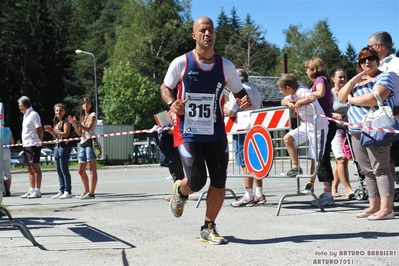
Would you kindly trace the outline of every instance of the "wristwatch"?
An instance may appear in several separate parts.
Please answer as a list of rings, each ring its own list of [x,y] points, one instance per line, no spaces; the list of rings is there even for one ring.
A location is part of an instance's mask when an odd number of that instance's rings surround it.
[[[169,109],[170,109],[171,105],[177,100],[170,100],[170,102],[169,100],[167,104]]]

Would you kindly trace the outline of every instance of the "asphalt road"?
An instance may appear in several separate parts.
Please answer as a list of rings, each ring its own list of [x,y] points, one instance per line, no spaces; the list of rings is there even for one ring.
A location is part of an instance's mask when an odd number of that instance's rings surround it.
[[[311,196],[295,196],[286,198],[279,216],[276,215],[277,206],[283,195],[296,193],[296,179],[280,178],[265,179],[264,188],[268,203],[258,207],[233,208],[229,204],[235,199],[227,192],[225,202],[216,222],[220,233],[230,242],[226,245],[215,246],[199,241],[199,232],[204,219],[205,201],[201,201],[199,207],[195,208],[202,191],[191,196],[181,218],[174,218],[164,198],[171,194],[172,181],[167,179],[168,169],[154,165],[138,167],[117,167],[98,170],[99,178],[96,199],[83,201],[78,199],[55,200],[50,198],[58,191],[58,181],[55,172],[44,172],[42,189],[43,197],[39,199],[20,199],[29,187],[27,173],[14,173],[12,184],[12,197],[4,198],[4,202],[14,218],[26,225],[39,245],[35,246],[16,228],[0,226],[0,265],[207,265],[398,265],[399,219],[372,222],[365,219],[356,218],[355,214],[367,206],[367,201],[337,199],[335,207],[326,207],[325,212],[310,206]],[[239,178],[229,178],[226,185],[240,197],[243,193],[243,180]],[[79,175],[76,170],[72,170],[73,184],[73,194],[79,194],[83,191]],[[353,187],[357,189],[358,183],[351,168],[351,179]],[[322,183],[316,183],[316,194],[322,193]],[[0,222],[8,221],[3,217]]]

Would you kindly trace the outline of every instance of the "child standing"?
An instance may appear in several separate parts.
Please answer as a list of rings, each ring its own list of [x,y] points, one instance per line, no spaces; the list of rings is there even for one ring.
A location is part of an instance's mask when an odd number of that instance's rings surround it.
[[[69,169],[69,161],[72,148],[72,143],[62,141],[62,139],[68,138],[70,134],[71,130],[71,126],[66,120],[66,107],[63,103],[58,103],[54,105],[54,113],[53,126],[49,125],[44,125],[44,130],[50,133],[57,141],[55,145],[54,152],[54,160],[59,181],[60,187],[59,192],[50,198],[57,199],[67,199],[72,198],[71,191],[72,187],[71,180],[71,175]]]
[[[299,174],[302,174],[302,170],[299,166],[299,161],[296,147],[304,142],[309,141],[308,155],[311,159],[311,173],[314,173],[315,169],[314,138],[314,130],[315,130],[313,114],[313,108],[305,105],[310,103],[314,104],[317,113],[324,115],[324,112],[316,98],[308,89],[299,86],[296,77],[292,74],[285,74],[278,80],[277,84],[281,93],[285,96],[281,102],[281,104],[286,106],[291,109],[295,110],[301,122],[299,127],[287,133],[284,137],[284,141],[292,163],[292,168],[287,173],[283,174],[288,177],[295,177]],[[316,126],[317,134],[317,146],[318,158],[321,158],[324,152],[325,143],[328,131],[328,120],[324,118],[318,117]]]

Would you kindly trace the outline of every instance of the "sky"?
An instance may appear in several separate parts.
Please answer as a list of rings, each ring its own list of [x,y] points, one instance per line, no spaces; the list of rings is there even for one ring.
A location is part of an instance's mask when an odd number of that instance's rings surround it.
[[[321,20],[327,20],[330,30],[337,41],[338,46],[341,52],[345,52],[348,42],[352,44],[357,52],[367,45],[369,35],[378,31],[385,31],[389,33],[393,40],[395,49],[399,50],[399,0],[319,0],[317,1],[311,0],[204,0],[192,0],[192,4],[191,13],[194,20],[201,16],[208,16],[213,20],[216,26],[218,17],[223,7],[227,16],[230,17],[231,9],[235,7],[239,18],[244,21],[248,13],[256,25],[261,26],[261,29],[267,31],[265,37],[268,42],[277,45],[281,50],[285,43],[285,35],[282,33],[291,25],[301,25],[300,32],[307,30],[313,29],[315,24]]]

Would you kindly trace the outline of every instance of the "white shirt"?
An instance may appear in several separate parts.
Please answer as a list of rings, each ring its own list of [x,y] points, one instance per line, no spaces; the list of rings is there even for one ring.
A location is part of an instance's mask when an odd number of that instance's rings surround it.
[[[381,60],[380,59],[380,63],[379,70],[380,70],[384,72],[389,72],[395,85],[394,105],[399,107],[399,58],[395,56],[397,55],[392,54]]]
[[[82,130],[82,134],[81,137],[85,137],[90,138],[90,136],[92,136],[96,135],[97,121],[96,121],[92,127],[91,131],[89,132]],[[93,113],[90,113],[89,117],[83,125],[88,128],[89,122],[93,116],[96,117],[96,113],[95,112],[91,112]],[[80,142],[81,144],[89,140],[90,139],[82,139]]]
[[[303,122],[308,123],[311,128],[313,128],[314,120],[314,112],[312,107],[308,104],[304,105],[301,105],[301,107],[295,109],[296,112],[302,123]],[[306,88],[302,87],[298,87],[295,93],[292,95],[285,96],[284,99],[292,103],[294,103],[301,99],[303,99],[312,94],[311,91]],[[317,130],[328,129],[328,127],[329,123],[327,119],[322,117],[318,117],[317,120]],[[318,101],[317,99],[314,103],[313,101],[313,103],[316,109],[316,113],[318,114],[325,115],[324,111],[323,110]]]
[[[262,97],[260,93],[256,87],[254,85],[246,83],[243,83],[243,86],[247,93],[250,100],[252,104],[251,110],[261,109],[262,107]],[[230,110],[235,112],[242,111],[242,109],[240,109],[232,92],[230,92],[229,97],[229,103],[227,108]]]
[[[28,108],[24,115],[23,120],[22,129],[22,133],[21,137],[22,139],[23,147],[28,147],[35,146],[39,147],[42,146],[41,140],[39,137],[37,129],[38,128],[42,127],[41,122],[41,120],[39,114],[30,107],[31,108]]]
[[[181,80],[183,76],[186,69],[186,55],[184,54],[174,59],[171,63],[165,76],[164,81],[165,85],[170,89],[174,89]],[[238,75],[235,67],[233,63],[229,60],[223,57],[223,67],[226,84],[226,86],[231,92],[237,93],[241,91],[243,87],[242,88],[242,83]],[[201,69],[205,71],[213,69],[214,64],[205,64],[197,61]]]

